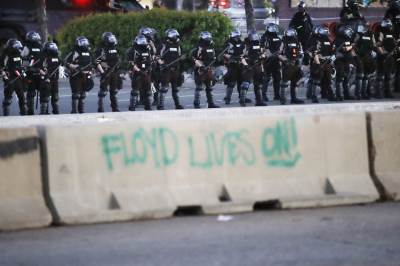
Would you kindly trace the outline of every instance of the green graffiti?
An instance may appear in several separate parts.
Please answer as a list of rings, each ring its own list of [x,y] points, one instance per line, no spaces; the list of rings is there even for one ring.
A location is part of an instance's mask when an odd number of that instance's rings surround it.
[[[277,167],[290,168],[294,167],[301,158],[301,154],[297,150],[297,130],[295,121],[293,118],[288,121],[282,121],[277,123],[275,127],[271,128],[266,128],[263,133],[261,141],[262,152],[266,160],[266,164],[272,167]]]
[[[171,165],[177,161],[179,149],[177,137],[174,132],[166,128],[157,128],[153,129],[148,132],[142,128],[138,128],[128,137],[121,133],[117,134],[109,134],[102,136],[101,143],[107,166],[110,171],[113,171],[116,164],[122,165],[125,167],[137,164],[146,164],[153,158],[154,167],[158,168]]]
[[[246,129],[238,131],[228,132],[223,135],[221,139],[217,139],[215,133],[210,133],[205,136],[202,142],[206,151],[204,154],[200,154],[196,153],[193,137],[188,137],[187,141],[189,150],[190,164],[193,167],[206,169],[210,169],[214,167],[220,167],[226,164],[234,166],[240,163],[240,162],[248,166],[254,165],[256,160],[255,151],[250,142],[246,140],[245,135],[248,133]],[[201,160],[195,157],[200,155],[204,156],[206,157]]]

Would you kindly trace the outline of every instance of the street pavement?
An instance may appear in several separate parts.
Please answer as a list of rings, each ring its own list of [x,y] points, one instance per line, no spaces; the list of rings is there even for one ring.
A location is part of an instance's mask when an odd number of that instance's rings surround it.
[[[49,228],[16,232],[0,232],[0,265],[5,266],[27,265],[31,266],[58,265],[90,266],[135,265],[145,266],[156,265],[181,266],[263,266],[273,265],[292,266],[302,265],[331,266],[396,266],[400,265],[400,203],[376,203],[371,205],[315,209],[263,211],[236,215],[175,217],[171,219],[142,221],[108,224]]]
[[[192,75],[188,74],[186,76],[185,82],[180,90],[180,96],[182,104],[186,109],[193,108],[193,98],[195,86]],[[60,79],[59,93],[60,101],[60,112],[66,114],[71,112],[71,90],[67,79]],[[232,103],[226,106],[223,99],[225,95],[225,85],[219,83],[214,86],[213,94],[214,94],[216,103],[225,108],[230,107],[240,107],[236,88],[232,97]],[[85,112],[90,113],[97,112],[97,106],[99,86],[99,80],[95,78],[95,86],[87,95]],[[128,77],[124,82],[123,89],[119,91],[118,96],[120,108],[121,111],[128,111],[130,92],[130,81]],[[305,96],[306,92],[305,85],[306,81],[304,80],[299,83],[298,97],[306,101],[306,104],[311,104],[311,100],[306,100]],[[14,94],[11,110],[11,115],[19,115],[19,113],[16,94]],[[166,99],[166,109],[175,109],[171,95],[171,90],[169,90]],[[105,107],[105,112],[111,112],[109,97],[109,93],[106,97],[104,105]],[[202,108],[206,108],[207,104],[205,94],[203,90],[201,100]],[[254,104],[254,93],[252,87],[249,91],[248,96],[253,102],[248,106],[253,106]],[[272,84],[270,84],[270,88],[268,94],[269,99],[273,99],[273,93]],[[279,105],[279,101],[269,101],[267,105]],[[373,99],[369,101],[379,101],[379,102],[392,100],[394,99]],[[0,98],[0,102],[4,101],[2,92]],[[143,106],[139,106],[136,110],[143,110]],[[396,95],[396,99],[400,100],[400,95]],[[39,106],[35,113],[39,114]],[[321,100],[321,103],[326,103],[326,100]],[[286,93],[289,94],[289,88]]]

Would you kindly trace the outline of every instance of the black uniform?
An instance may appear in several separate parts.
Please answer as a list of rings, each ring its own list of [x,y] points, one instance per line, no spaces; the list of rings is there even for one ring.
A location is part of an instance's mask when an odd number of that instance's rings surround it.
[[[58,85],[59,77],[59,68],[61,64],[62,66],[62,61],[59,56],[58,49],[55,43],[49,42],[44,45],[43,53],[44,57],[40,66],[41,70],[40,102],[41,103],[40,114],[48,114],[48,107],[49,99],[51,96],[52,114],[59,114],[59,108],[58,104],[59,96],[59,83]]]
[[[398,52],[397,41],[395,38],[395,33],[390,21],[390,20],[382,21],[378,36],[377,43],[378,49],[377,80],[375,95],[376,98],[382,98],[382,96],[389,98],[393,98],[392,91],[391,87],[390,87],[395,66],[395,54]],[[387,23],[387,26],[382,26],[383,23]]]
[[[90,91],[93,87],[93,83],[92,72],[94,64],[95,63],[91,54],[88,40],[84,37],[78,37],[75,44],[74,50],[68,54],[65,60],[66,64],[70,71],[69,80],[72,92],[72,98],[71,113],[84,113],[84,107],[86,95],[87,91]]]
[[[180,45],[178,36],[173,38],[172,39],[172,35],[178,32],[175,30],[170,30],[170,37],[167,37],[161,48],[160,53],[160,58],[163,62],[163,65],[161,65],[161,88],[160,92],[158,96],[158,109],[163,111],[164,107],[164,99],[165,95],[168,91],[169,84],[171,84],[172,92],[172,96],[176,109],[183,109],[183,107],[180,103],[178,92],[179,92],[179,88],[183,83],[183,75],[182,70],[183,70],[181,58],[182,58],[182,50]]]
[[[336,100],[342,101],[344,95],[344,99],[349,100],[354,99],[351,95],[350,97],[349,86],[350,63],[352,63],[355,56],[353,41],[354,32],[351,27],[347,26],[340,29],[337,36],[335,40],[336,52],[335,69],[336,67]]]
[[[208,108],[220,108],[214,102],[212,91],[213,71],[212,66],[216,59],[216,54],[213,43],[211,35],[209,32],[202,32],[200,35],[200,39],[198,44],[193,51],[192,56],[194,63],[194,75],[195,83],[196,87],[194,97],[194,108],[199,109],[200,107],[200,94],[203,89],[203,85],[205,86]],[[197,61],[200,64],[196,64]]]
[[[290,84],[291,104],[300,104],[304,103],[303,101],[298,99],[296,89],[298,81],[302,78],[302,73],[300,65],[300,61],[302,50],[301,43],[297,40],[296,33],[292,28],[286,31],[285,36],[283,40],[283,49],[282,53],[284,57],[284,60],[282,70],[282,80],[281,85],[280,100],[281,104],[286,104],[286,89]]]
[[[279,37],[277,31],[269,32],[267,26],[267,30],[262,37],[262,42],[265,49],[267,58],[264,64],[265,76],[264,83],[262,91],[263,99],[264,101],[268,101],[267,94],[269,83],[272,78],[273,82],[274,96],[274,100],[280,100],[280,84],[282,75],[281,72],[281,63],[279,57],[282,51],[283,47],[282,41]],[[275,27],[274,25],[270,27]]]
[[[122,89],[123,83],[120,70],[121,60],[119,53],[116,46],[117,42],[115,36],[111,33],[103,34],[103,42],[102,46],[97,49],[95,53],[97,60],[96,64],[102,66],[97,68],[102,69],[103,73],[101,73],[100,85],[100,89],[98,95],[98,112],[104,112],[104,108],[103,103],[104,99],[109,89],[110,95],[111,108],[113,112],[119,112],[117,95],[119,90]]]
[[[311,97],[313,102],[318,102],[318,97],[316,91],[316,87],[319,86],[321,87],[321,94],[322,98],[326,98],[331,101],[334,100],[334,95],[331,87],[332,83],[333,63],[333,57],[335,53],[334,46],[330,40],[328,34],[323,33],[325,29],[321,28],[320,32],[316,38],[314,44],[311,45],[310,50],[312,56],[311,59],[312,59],[310,68],[311,88]]]
[[[296,12],[290,22],[289,27],[294,29],[297,31],[298,37],[303,49],[306,50],[308,47],[308,42],[312,33],[313,25],[312,19],[311,18],[309,14],[304,10],[301,11],[297,12]],[[309,56],[306,52],[304,55],[304,64],[308,65],[309,60]]]
[[[385,19],[387,18],[391,20],[394,27],[396,39],[399,41],[400,39],[400,0],[393,0],[389,8],[386,12],[385,15]],[[394,91],[399,92],[400,92],[400,57],[399,53],[395,53],[395,64],[396,68],[395,81],[395,86]]]
[[[261,89],[262,83],[263,85],[264,71],[263,64],[265,56],[264,50],[261,44],[261,40],[258,34],[252,32],[246,40],[246,60],[249,64],[247,69],[244,71],[247,71],[246,75],[249,75],[252,81],[253,81],[255,97],[256,101],[254,106],[264,106],[267,105],[263,102]],[[245,106],[246,91],[245,90],[241,96],[242,98],[240,102],[242,106]]]
[[[354,31],[356,30],[355,26],[361,23],[365,23],[365,19],[359,10],[359,5],[357,1],[358,0],[348,0],[347,2],[347,6],[346,6],[341,10],[340,15],[340,23],[338,27],[339,28],[343,26],[350,26]]]
[[[363,25],[359,25],[359,29],[355,40],[355,49],[357,57],[355,58],[356,74],[356,86],[355,95],[357,99],[369,99],[371,95],[371,86],[374,79],[374,74],[376,70],[376,44],[374,34],[370,31]]]
[[[18,40],[14,39],[9,39],[3,52],[0,58],[0,71],[3,75],[4,87],[4,97],[2,105],[3,109],[3,115],[7,117],[10,113],[10,106],[12,102],[12,97],[14,92],[17,94],[20,112],[21,116],[26,114],[25,100],[24,89],[24,83],[25,73],[23,68],[21,52],[22,48],[22,44]]]
[[[129,48],[127,52],[127,58],[130,63],[131,67],[131,78],[132,88],[131,92],[129,110],[134,112],[138,103],[138,98],[140,94],[144,97],[143,101],[145,110],[151,110],[150,98],[152,94],[151,89],[151,76],[153,59],[153,55],[150,47],[146,39],[143,35],[139,35],[134,42],[133,47]]]
[[[229,105],[231,101],[231,97],[235,86],[236,85],[239,93],[239,97],[247,92],[249,88],[250,84],[250,76],[247,71],[244,70],[248,67],[243,63],[244,58],[245,46],[244,42],[239,38],[234,38],[230,37],[226,43],[226,48],[225,57],[228,70],[225,76],[224,81],[227,86],[226,91],[226,95],[224,99],[226,104]],[[240,103],[243,105],[243,102]],[[238,100],[241,101],[241,99]]]
[[[39,67],[41,63],[42,57],[42,49],[41,38],[39,34],[35,32],[28,32],[26,36],[26,42],[22,52],[24,63],[26,67],[26,72],[27,76],[26,80],[27,88],[27,115],[34,115],[34,105],[36,93],[39,92],[40,88],[41,79],[39,71]]]

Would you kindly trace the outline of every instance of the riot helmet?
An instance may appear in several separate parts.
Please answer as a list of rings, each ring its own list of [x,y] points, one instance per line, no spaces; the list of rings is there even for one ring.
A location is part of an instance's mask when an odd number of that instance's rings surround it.
[[[33,45],[40,46],[41,44],[41,37],[38,32],[33,31],[29,31],[26,35],[25,38],[28,44]]]
[[[20,54],[22,52],[23,48],[22,43],[18,40],[14,38],[12,38],[8,40],[5,47],[8,52],[15,54]]]
[[[102,35],[102,41],[104,46],[109,47],[115,47],[118,43],[116,36],[111,32],[104,32]]]
[[[362,23],[360,24],[358,24],[356,28],[356,32],[361,35],[363,35],[367,33],[368,32],[368,28],[367,25],[366,25]]]
[[[325,39],[329,37],[329,31],[328,27],[323,25],[319,25],[318,27],[317,25],[317,36],[321,39]]]
[[[238,42],[241,40],[241,35],[240,31],[236,29],[237,30],[232,31],[230,34],[230,39],[235,42],[237,43]]]
[[[213,44],[212,34],[211,33],[207,31],[204,31],[200,33],[199,38],[199,43],[202,45],[209,46]]]
[[[46,42],[44,46],[43,51],[44,52],[46,56],[50,56],[57,57],[59,54],[59,50],[57,44],[53,42]]]
[[[138,35],[134,40],[134,45],[138,47],[146,47],[148,46],[148,42],[147,38],[143,35]]]
[[[292,28],[288,28],[285,32],[284,35],[286,38],[291,39],[297,39],[297,32],[296,30]]]
[[[360,6],[360,5],[357,0],[348,0],[347,2],[347,6],[352,10],[358,10]]]
[[[339,35],[345,39],[346,40],[352,40],[354,36],[354,30],[350,27],[352,26],[346,26],[339,28],[339,32],[338,30]]]
[[[141,27],[139,30],[139,31],[138,35],[142,35],[146,37],[145,38],[149,41],[154,41],[154,36],[155,32],[152,28],[146,27]]]
[[[86,37],[82,36],[78,36],[75,41],[75,45],[76,49],[80,51],[85,52],[90,50],[90,45],[89,41]]]
[[[390,7],[398,12],[400,12],[400,0],[392,0],[390,6]]]
[[[389,19],[383,19],[380,24],[381,29],[386,32],[388,32],[392,31],[393,27],[392,21]]]
[[[277,36],[278,32],[279,32],[279,28],[277,24],[273,23],[269,23],[266,27],[266,31],[267,35],[273,36]]]
[[[167,41],[174,43],[178,43],[180,41],[180,37],[179,32],[175,29],[167,29],[165,33]]]
[[[304,1],[300,1],[297,7],[298,7],[298,11],[302,13],[304,13],[306,10],[306,3]]]

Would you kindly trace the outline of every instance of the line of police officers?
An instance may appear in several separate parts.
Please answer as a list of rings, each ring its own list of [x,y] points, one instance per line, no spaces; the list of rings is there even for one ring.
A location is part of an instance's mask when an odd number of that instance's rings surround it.
[[[237,87],[240,105],[245,106],[252,101],[246,96],[252,82],[254,89],[256,106],[265,106],[268,100],[267,93],[270,81],[272,80],[274,100],[280,100],[281,104],[285,104],[287,100],[287,88],[290,87],[290,103],[295,104],[304,103],[296,96],[297,84],[303,75],[301,64],[310,65],[310,73],[307,97],[318,103],[317,87],[321,87],[321,97],[333,101],[338,101],[354,99],[349,90],[350,64],[356,67],[355,98],[361,99],[393,97],[391,82],[395,74],[395,90],[400,90],[400,55],[398,43],[400,34],[400,0],[393,0],[378,28],[374,32],[359,12],[359,6],[355,0],[348,0],[347,5],[341,12],[341,20],[337,27],[335,40],[333,42],[327,26],[322,25],[314,27],[311,18],[306,11],[304,2],[299,3],[298,10],[281,39],[278,25],[271,23],[267,25],[265,33],[261,36],[252,31],[243,41],[240,32],[236,30],[231,33],[223,51],[217,55],[215,50],[211,32],[200,32],[197,45],[191,50],[190,55],[194,68],[195,91],[193,104],[195,108],[200,108],[201,91],[205,88],[208,108],[218,108],[213,99],[212,89],[217,80],[213,65],[222,58],[227,69],[224,79],[226,86],[225,104],[229,106],[235,86]],[[76,39],[74,49],[61,61],[57,45],[53,42],[47,42],[42,46],[40,34],[33,32],[28,32],[25,47],[16,39],[9,39],[0,60],[0,68],[4,83],[3,115],[9,115],[13,92],[17,94],[21,115],[33,115],[35,111],[35,96],[37,105],[40,98],[40,114],[48,114],[50,98],[53,115],[59,113],[58,100],[58,80],[61,63],[67,68],[72,92],[71,113],[84,113],[86,93],[93,88],[93,68],[100,74],[100,87],[98,95],[98,112],[104,112],[104,99],[109,91],[112,111],[119,112],[117,95],[123,84],[122,54],[117,50],[117,37],[110,32],[103,33],[101,44],[92,55],[87,37],[80,36]],[[155,30],[147,27],[142,27],[124,56],[129,64],[128,70],[131,80],[131,89],[129,110],[134,111],[140,102],[144,104],[145,110],[151,110],[154,105],[159,111],[164,109],[165,96],[171,86],[172,96],[176,109],[183,109],[179,97],[179,87],[184,83],[183,68],[184,56],[180,43],[180,35],[176,29],[168,29],[165,33],[165,39],[159,43]],[[331,81],[336,74],[335,93],[332,89]],[[372,89],[374,84],[375,90],[372,96]]]

